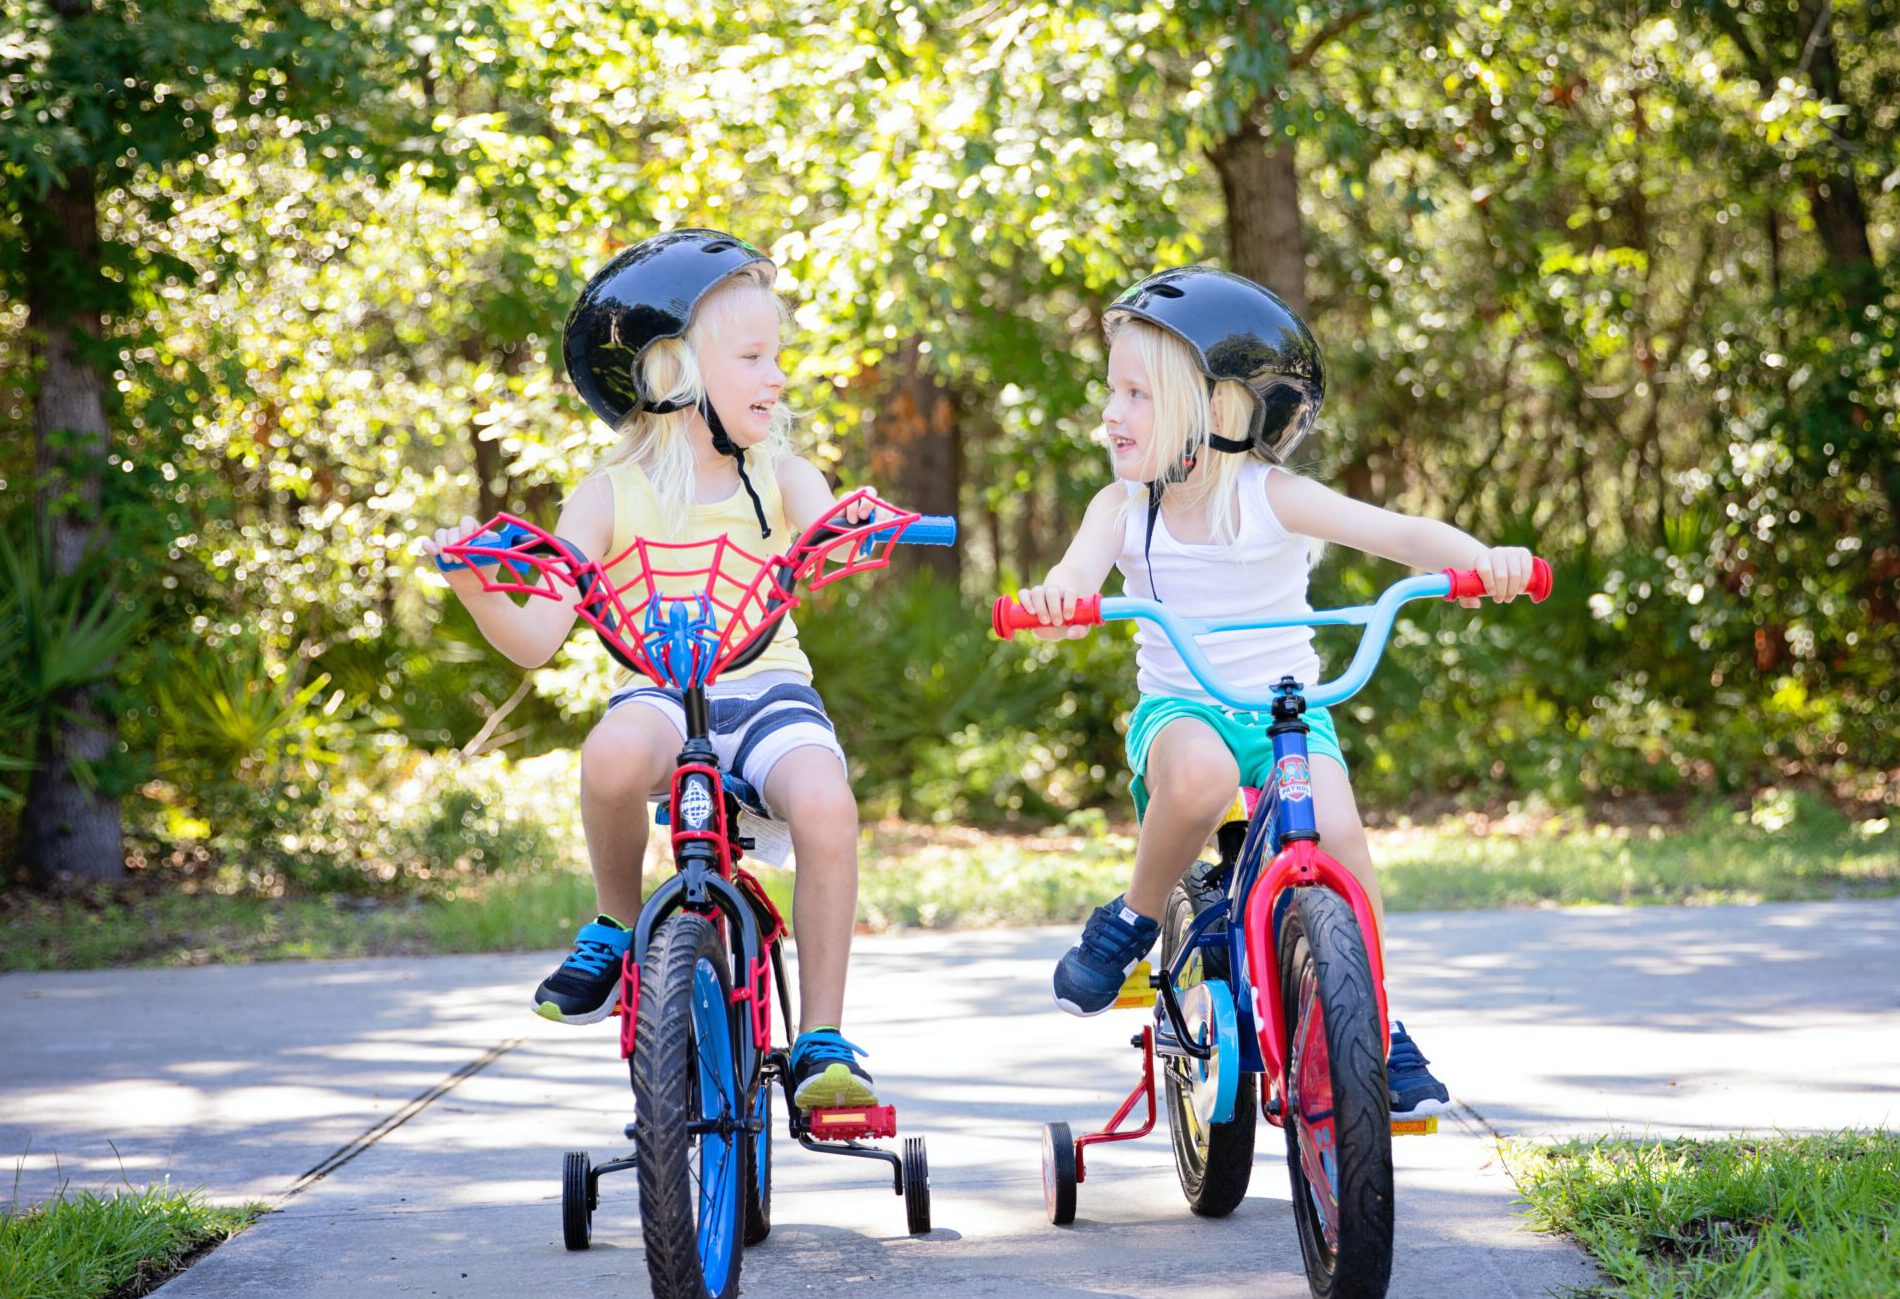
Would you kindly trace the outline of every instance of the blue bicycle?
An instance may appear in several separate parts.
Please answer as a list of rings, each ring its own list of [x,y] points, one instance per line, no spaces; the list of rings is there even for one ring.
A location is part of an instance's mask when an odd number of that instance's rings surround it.
[[[930,1231],[928,1172],[923,1137],[906,1137],[902,1157],[858,1140],[897,1135],[894,1106],[802,1111],[793,1106],[789,1054],[771,1043],[774,1000],[784,1026],[794,1025],[782,948],[789,929],[759,881],[737,863],[755,844],[744,832],[741,815],[765,816],[759,792],[720,766],[709,738],[709,686],[722,672],[744,666],[763,652],[801,595],[845,575],[885,566],[896,543],[953,544],[955,519],[900,511],[862,490],[840,501],[779,557],[754,557],[723,537],[681,545],[640,540],[603,563],[592,561],[571,544],[513,516],[499,515],[480,532],[444,548],[438,564],[476,566],[487,589],[576,602],[576,611],[621,666],[681,692],[688,733],[658,820],[669,827],[676,870],[644,903],[621,971],[620,1048],[629,1068],[636,1120],[624,1129],[635,1151],[596,1165],[584,1151],[566,1154],[563,1177],[563,1235],[568,1249],[588,1248],[601,1175],[636,1168],[651,1292],[659,1299],[728,1299],[737,1294],[744,1248],[762,1242],[770,1231],[772,1087],[783,1087],[790,1134],[808,1150],[886,1161],[913,1234]],[[867,522],[844,523],[846,511],[862,502],[876,511]]]
[[[1072,1223],[1087,1145],[1143,1137],[1156,1123],[1155,1060],[1162,1059],[1178,1178],[1192,1210],[1204,1216],[1225,1216],[1245,1198],[1254,1152],[1254,1105],[1269,1124],[1284,1128],[1299,1242],[1311,1292],[1320,1299],[1384,1296],[1392,1268],[1394,1207],[1391,1135],[1436,1130],[1436,1119],[1391,1120],[1386,1085],[1389,1022],[1373,910],[1359,881],[1319,846],[1304,710],[1341,703],[1364,687],[1381,657],[1399,607],[1412,599],[1481,597],[1484,583],[1473,570],[1449,570],[1396,582],[1373,605],[1315,612],[1300,618],[1221,622],[1183,618],[1153,599],[1093,596],[1079,604],[1069,626],[1144,617],[1163,630],[1207,693],[1229,708],[1271,713],[1274,764],[1264,788],[1244,790],[1215,838],[1219,859],[1191,868],[1165,909],[1159,973],[1139,967],[1118,1005],[1154,1005],[1154,1019],[1131,1043],[1143,1052],[1143,1077],[1102,1130],[1074,1138],[1067,1122],[1046,1125],[1043,1144],[1044,1201],[1052,1223]],[[1263,699],[1241,695],[1221,680],[1195,640],[1211,633],[1299,626],[1356,625],[1364,628],[1354,659],[1338,679],[1308,688],[1287,676]],[[1042,621],[1010,598],[994,605],[991,625],[1005,639]],[[1551,570],[1537,559],[1529,595],[1539,603],[1551,592]],[[1146,1123],[1126,1132],[1120,1127],[1145,1096]]]

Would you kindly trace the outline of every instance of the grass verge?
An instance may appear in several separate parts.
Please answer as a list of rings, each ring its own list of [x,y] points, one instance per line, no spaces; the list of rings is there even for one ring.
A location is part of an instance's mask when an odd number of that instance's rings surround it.
[[[1770,793],[1745,810],[1710,808],[1673,826],[1590,824],[1568,815],[1471,816],[1371,832],[1390,911],[1608,904],[1757,902],[1900,894],[1900,826],[1887,819],[1850,820],[1822,801]],[[180,890],[153,879],[141,888],[53,897],[17,892],[0,894],[0,970],[72,969],[135,964],[183,965],[237,961],[518,950],[557,947],[593,912],[592,881],[577,869],[468,874],[421,898],[263,897]],[[889,823],[867,827],[862,854],[859,919],[866,930],[1071,923],[1126,887],[1135,831],[1089,811],[1054,830],[1030,835]],[[761,867],[758,876],[790,917],[791,873]],[[656,852],[649,862],[649,882],[665,875]]]
[[[1507,1151],[1511,1168],[1539,1226],[1578,1238],[1611,1284],[1597,1294],[1662,1299],[1729,1299],[1734,1296],[1827,1296],[1831,1299],[1885,1299],[1900,1292],[1900,1133],[1844,1133],[1822,1136],[1638,1142],[1604,1139],[1545,1148],[1514,1145]]]
[[[196,1194],[154,1187],[105,1198],[86,1192],[56,1199],[19,1213],[0,1214],[0,1295],[8,1299],[128,1299],[149,1293],[178,1270],[194,1252],[234,1236],[257,1218],[262,1206],[234,1208],[208,1205]]]

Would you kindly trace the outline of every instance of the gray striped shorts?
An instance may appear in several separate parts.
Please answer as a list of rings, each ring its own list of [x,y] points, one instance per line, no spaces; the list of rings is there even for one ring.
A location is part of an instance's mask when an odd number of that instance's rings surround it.
[[[779,760],[797,748],[812,746],[830,751],[848,772],[848,765],[819,695],[801,674],[783,670],[762,672],[728,682],[715,682],[709,689],[710,737],[721,768],[752,785],[764,800],[767,780]],[[684,740],[687,727],[680,692],[638,682],[614,694],[607,703],[607,713],[630,702],[646,706],[665,715]]]

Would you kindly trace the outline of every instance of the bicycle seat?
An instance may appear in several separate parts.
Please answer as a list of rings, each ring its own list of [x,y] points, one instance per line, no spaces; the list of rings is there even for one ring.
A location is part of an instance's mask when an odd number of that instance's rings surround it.
[[[1223,817],[1221,824],[1244,823],[1249,821],[1260,799],[1261,791],[1258,787],[1242,786],[1237,792],[1234,800]]]

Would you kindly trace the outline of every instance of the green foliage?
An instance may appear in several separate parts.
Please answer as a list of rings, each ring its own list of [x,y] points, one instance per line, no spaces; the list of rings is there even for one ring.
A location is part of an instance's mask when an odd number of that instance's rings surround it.
[[[888,366],[911,341],[956,412],[966,590],[854,582],[800,614],[868,807],[930,818],[1051,819],[1078,805],[1118,806],[1133,658],[1122,638],[1000,647],[983,633],[984,598],[1047,570],[1099,484],[1100,310],[1118,288],[1159,265],[1230,259],[1239,226],[1216,154],[1292,147],[1313,324],[1327,351],[1331,391],[1305,470],[1366,498],[1549,554],[1560,594],[1542,609],[1418,612],[1341,728],[1366,803],[1540,791],[1559,801],[1635,792],[1734,791],[1801,771],[1869,780],[1900,767],[1892,718],[1900,664],[1900,293],[1892,274],[1899,59],[1880,6],[1371,4],[1330,11],[1278,2],[1018,6],[622,3],[99,0],[80,18],[25,0],[0,39],[0,523],[21,535],[37,480],[36,349],[24,293],[61,187],[83,170],[99,192],[100,262],[64,298],[106,312],[95,361],[113,437],[99,484],[115,572],[147,619],[73,593],[28,616],[20,590],[0,592],[0,667],[23,661],[29,620],[91,640],[39,660],[63,671],[109,662],[130,773],[151,773],[141,841],[215,850],[274,887],[328,871],[358,887],[360,822],[339,793],[404,759],[465,744],[520,683],[409,551],[415,534],[496,506],[546,521],[610,441],[560,375],[558,329],[581,281],[620,245],[680,223],[730,227],[772,251],[791,307],[789,395],[812,457],[846,485],[871,477]],[[572,747],[605,677],[579,649],[545,672],[497,733],[520,754]],[[1322,571],[1315,604],[1357,602],[1393,573],[1343,556]],[[0,725],[23,734],[47,694],[0,677]],[[451,845],[396,846],[405,880]],[[18,791],[19,755],[0,756],[0,799]]]
[[[114,668],[143,625],[142,611],[123,599],[108,575],[103,558],[94,554],[67,575],[54,575],[37,545],[22,551],[0,536],[0,732],[16,738],[0,756],[0,802],[19,799],[24,773],[31,772],[41,733],[62,713],[62,700],[78,688],[111,679]],[[107,774],[88,770],[81,775],[97,781]]]
[[[1098,798],[1121,769],[1117,724],[1126,696],[1126,643],[1111,633],[1085,645],[999,641],[990,630],[987,611],[926,573],[907,579],[873,579],[848,592],[834,587],[800,614],[800,641],[813,663],[814,679],[855,768],[859,801],[870,811],[888,810],[937,819],[1058,818],[1069,806]]]

